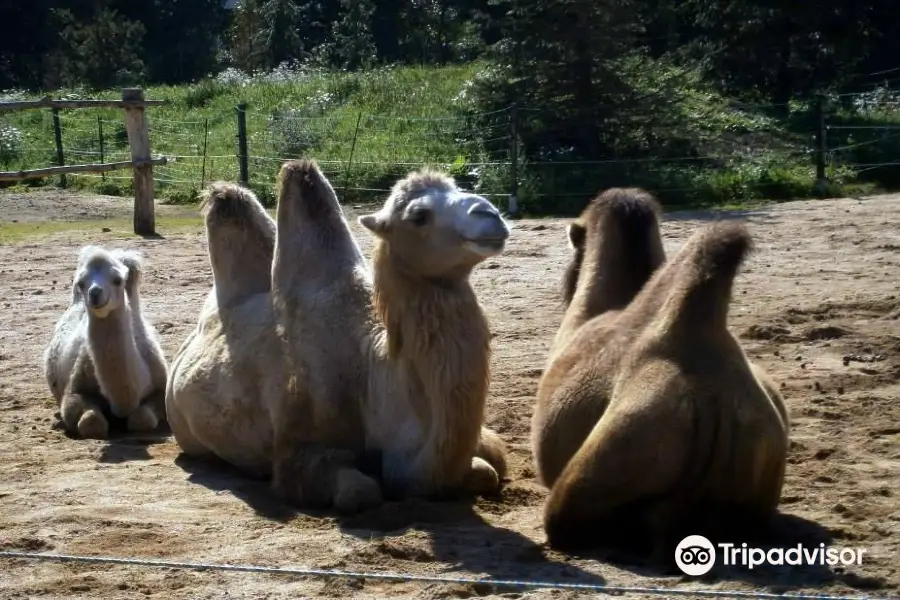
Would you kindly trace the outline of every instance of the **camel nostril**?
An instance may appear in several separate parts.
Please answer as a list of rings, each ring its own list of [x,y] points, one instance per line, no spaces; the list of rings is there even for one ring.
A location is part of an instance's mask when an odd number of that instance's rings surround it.
[[[90,288],[88,294],[89,301],[92,305],[96,305],[100,303],[102,290],[99,288]]]
[[[487,234],[498,239],[506,239],[509,237],[510,233],[508,228],[504,221],[497,215],[494,221],[493,220]]]

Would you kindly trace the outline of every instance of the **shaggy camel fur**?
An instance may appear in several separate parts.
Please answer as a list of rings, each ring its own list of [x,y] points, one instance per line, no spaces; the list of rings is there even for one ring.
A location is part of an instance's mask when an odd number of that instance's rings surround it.
[[[256,476],[271,477],[274,490],[286,500],[305,507],[329,507],[352,513],[380,503],[385,495],[436,495],[455,491],[496,492],[505,473],[505,447],[497,434],[481,426],[489,379],[490,332],[467,276],[479,262],[502,251],[509,232],[497,209],[483,198],[460,191],[451,178],[432,172],[416,172],[397,182],[381,211],[358,219],[376,237],[373,278],[330,185],[313,160],[287,162],[279,172],[277,217],[274,223],[250,191],[223,182],[209,187],[203,204],[215,286],[201,312],[198,326],[175,356],[167,389],[167,410],[175,438],[185,453],[198,456],[215,455]],[[374,478],[360,470],[365,458],[380,457]]]
[[[108,437],[110,421],[124,418],[127,429],[133,432],[152,431],[165,421],[164,394],[167,377],[167,365],[154,330],[142,314],[139,288],[142,274],[142,258],[138,253],[120,249],[108,250],[92,245],[81,249],[75,270],[71,304],[55,326],[53,338],[44,353],[44,369],[47,382],[59,406],[63,425],[71,434],[86,438],[104,439]]]
[[[788,418],[783,399],[766,374],[749,360],[726,325],[733,281],[752,243],[743,225],[719,222],[698,231],[670,261],[666,263],[658,223],[659,206],[652,196],[640,189],[610,189],[595,199],[569,228],[568,238],[575,252],[563,283],[566,313],[540,384],[532,426],[532,446],[540,479],[550,490],[543,517],[549,543],[560,548],[615,547],[654,553],[667,552],[686,534],[725,534],[728,518],[752,526],[765,522],[776,511],[783,482],[788,446]]]

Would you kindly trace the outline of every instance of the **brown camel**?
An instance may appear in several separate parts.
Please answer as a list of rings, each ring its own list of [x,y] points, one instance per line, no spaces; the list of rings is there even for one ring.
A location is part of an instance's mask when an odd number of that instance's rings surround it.
[[[106,439],[109,433],[110,419],[121,418],[130,432],[151,432],[165,421],[164,397],[167,375],[167,366],[154,329],[142,315],[139,289],[142,272],[142,259],[136,252],[117,249],[109,251],[97,246],[86,246],[80,250],[74,277],[71,305],[56,324],[53,336],[43,355],[45,377],[59,408],[64,428],[71,434],[84,438]]]
[[[765,522],[777,509],[785,471],[789,423],[783,399],[766,374],[749,360],[726,324],[734,278],[752,243],[744,225],[718,222],[694,234],[674,257],[666,263],[659,230],[659,205],[651,195],[640,189],[610,189],[594,199],[568,231],[575,254],[564,279],[563,293],[567,308],[539,388],[532,424],[532,445],[540,480],[551,490],[544,510],[544,524],[549,543],[560,548],[617,547],[667,553],[684,534],[724,533],[728,519],[752,526]]]
[[[270,476],[276,493],[300,506],[356,511],[378,504],[386,494],[434,496],[458,491],[496,492],[505,473],[505,448],[498,435],[482,426],[489,376],[490,332],[468,278],[475,265],[503,250],[509,231],[496,208],[483,198],[459,190],[451,178],[429,171],[412,173],[396,184],[381,211],[358,219],[375,237],[374,278],[351,232],[332,188],[313,160],[288,161],[279,172],[277,219],[273,222],[251,192],[234,185],[214,184],[207,192],[204,208],[214,286],[201,312],[199,324],[173,359],[166,401],[172,431],[184,452],[195,455],[216,455],[255,475]],[[381,456],[376,480],[360,470],[364,457]]]

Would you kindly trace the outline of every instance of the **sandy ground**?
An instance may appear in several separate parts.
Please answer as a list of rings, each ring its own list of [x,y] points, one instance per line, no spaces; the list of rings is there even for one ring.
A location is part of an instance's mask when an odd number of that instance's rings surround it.
[[[703,579],[657,574],[613,564],[598,557],[571,557],[545,549],[539,514],[545,493],[535,480],[528,441],[533,396],[560,314],[556,291],[567,255],[563,220],[518,221],[507,253],[479,268],[473,278],[495,334],[488,422],[511,444],[511,478],[499,499],[481,499],[473,506],[445,503],[397,502],[351,519],[298,511],[272,500],[265,484],[248,481],[227,468],[185,460],[170,437],[76,442],[55,428],[55,406],[41,374],[41,353],[67,301],[76,250],[86,242],[141,248],[149,260],[144,286],[145,308],[170,359],[193,325],[211,280],[201,227],[162,231],[162,239],[145,240],[120,227],[88,226],[0,245],[0,549],[381,572],[648,587],[891,596],[900,592],[900,441],[900,196],[867,199],[795,202],[728,216],[748,219],[759,247],[738,278],[730,323],[748,350],[781,384],[793,420],[792,443],[782,504],[785,539],[867,549],[861,566],[718,568]],[[0,559],[0,597],[189,598],[255,597],[568,598],[576,591],[520,589],[483,585],[322,578],[93,564],[65,564]],[[39,195],[0,195],[0,228],[11,221],[129,219],[127,200],[44,192]],[[674,252],[711,214],[669,214],[663,225],[667,252]],[[370,238],[355,228],[367,252]],[[161,216],[184,210],[160,207]]]

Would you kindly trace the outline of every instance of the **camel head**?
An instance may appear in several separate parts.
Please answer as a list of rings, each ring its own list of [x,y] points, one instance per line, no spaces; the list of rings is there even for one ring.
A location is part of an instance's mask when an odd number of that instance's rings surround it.
[[[439,278],[457,275],[465,276],[479,263],[502,252],[509,236],[509,228],[496,207],[485,198],[459,189],[453,179],[445,174],[427,170],[412,173],[395,184],[381,211],[358,218],[359,222],[375,236],[394,261],[420,277]]]
[[[126,290],[136,284],[140,272],[141,258],[138,253],[119,249],[110,251],[98,246],[89,245],[82,248],[79,254],[74,280],[74,296],[82,298],[91,316],[103,319],[126,305]]]

